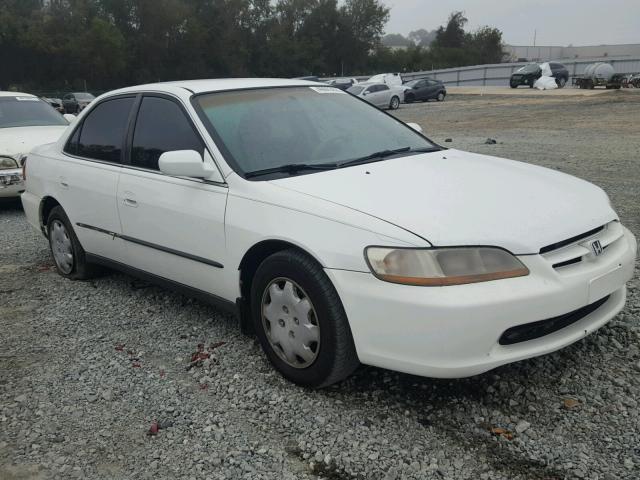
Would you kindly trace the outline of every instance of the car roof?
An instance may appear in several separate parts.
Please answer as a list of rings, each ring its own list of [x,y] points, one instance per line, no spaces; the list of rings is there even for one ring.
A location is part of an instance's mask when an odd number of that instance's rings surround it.
[[[25,97],[37,97],[34,95],[26,93],[9,91],[0,91],[0,97],[18,97],[16,96]]]
[[[125,93],[152,90],[157,92],[162,90],[171,91],[176,88],[180,88],[195,94],[209,92],[244,89],[272,87],[303,86],[317,86],[320,82],[290,79],[266,78],[231,78],[227,79],[209,79],[177,81],[147,84],[124,88],[110,92],[110,94],[117,93]]]

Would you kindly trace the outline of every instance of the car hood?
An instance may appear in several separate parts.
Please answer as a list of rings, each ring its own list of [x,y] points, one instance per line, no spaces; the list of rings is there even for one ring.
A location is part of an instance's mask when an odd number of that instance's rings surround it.
[[[540,248],[583,233],[617,218],[603,190],[590,183],[560,172],[520,162],[454,150],[444,150],[439,152],[415,155],[335,170],[275,180],[273,184],[357,210],[401,227],[423,238],[435,246],[480,245],[500,246],[516,254],[538,253]]]
[[[38,145],[56,142],[68,126],[63,125],[58,126],[41,126],[0,128],[0,155],[12,155],[28,153],[32,149]]]

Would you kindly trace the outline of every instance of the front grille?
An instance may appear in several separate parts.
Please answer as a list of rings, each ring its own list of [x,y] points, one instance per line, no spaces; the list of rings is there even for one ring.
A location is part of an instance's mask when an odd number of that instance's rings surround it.
[[[605,225],[595,228],[584,233],[555,243],[539,249],[542,257],[550,263],[553,268],[560,272],[570,272],[573,268],[578,268],[585,263],[590,264],[599,260],[599,255],[595,255],[593,248],[593,243],[597,240],[602,248],[602,254],[609,248],[615,245],[624,238],[624,232],[622,227],[618,221],[612,221]]]
[[[581,308],[560,316],[549,319],[534,322],[521,325],[507,329],[499,338],[499,345],[510,345],[540,338],[560,330],[572,324],[577,322],[599,308],[608,300],[610,295],[600,300]]]

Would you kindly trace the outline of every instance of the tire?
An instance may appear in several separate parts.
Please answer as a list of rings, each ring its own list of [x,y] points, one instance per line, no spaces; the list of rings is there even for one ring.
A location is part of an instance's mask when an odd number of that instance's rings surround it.
[[[443,92],[439,92],[436,98],[437,101],[440,102],[444,101],[445,99],[446,94]]]
[[[534,88],[535,81],[534,79],[530,79],[529,82],[529,86],[530,88]]]
[[[518,87],[518,84],[513,82],[510,82],[510,88],[515,89]]]
[[[416,100],[415,99],[414,95],[410,95],[405,97],[405,103],[410,104],[408,103],[412,103]]]
[[[56,206],[51,211],[47,220],[47,234],[51,253],[53,257],[57,272],[63,277],[74,280],[85,280],[96,276],[100,270],[97,266],[91,264],[86,261],[86,254],[79,241],[64,210],[60,206]],[[67,263],[61,260],[63,257],[67,259]]]
[[[558,78],[560,79],[556,79],[556,82],[558,86],[558,88],[564,88],[567,82],[567,79],[563,77]]]
[[[304,253],[292,249],[278,252],[265,259],[258,268],[251,285],[251,313],[255,331],[267,357],[276,370],[287,379],[299,385],[312,388],[321,388],[343,380],[355,370],[359,364],[346,314],[336,290],[320,265]],[[304,335],[311,339],[305,344],[303,340],[296,340]],[[297,355],[303,348],[307,358]],[[305,320],[295,317],[296,313],[305,316]],[[276,301],[272,296],[272,291],[278,296]]]
[[[398,109],[400,105],[400,101],[399,97],[395,96],[393,96],[390,101],[389,108],[392,110],[396,110]]]

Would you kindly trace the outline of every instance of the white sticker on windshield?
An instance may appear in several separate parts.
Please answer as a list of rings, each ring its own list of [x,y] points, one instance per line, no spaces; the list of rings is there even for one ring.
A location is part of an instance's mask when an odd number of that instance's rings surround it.
[[[325,94],[325,93],[342,94],[347,93],[339,89],[329,86],[325,87],[310,87],[310,88],[318,93]]]
[[[36,97],[29,97],[23,96],[14,97],[19,101],[38,101],[40,100]]]

